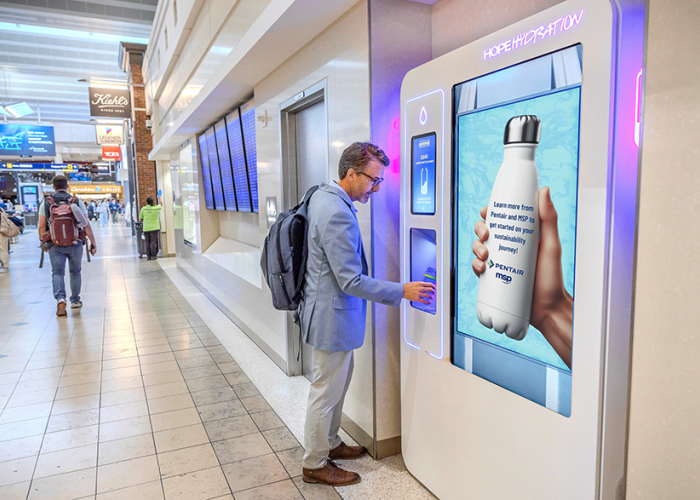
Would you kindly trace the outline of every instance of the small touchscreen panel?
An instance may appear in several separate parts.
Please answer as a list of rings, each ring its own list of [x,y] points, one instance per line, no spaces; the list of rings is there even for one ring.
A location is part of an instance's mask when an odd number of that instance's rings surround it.
[[[423,215],[434,215],[436,203],[436,133],[431,133],[412,137],[412,213]]]

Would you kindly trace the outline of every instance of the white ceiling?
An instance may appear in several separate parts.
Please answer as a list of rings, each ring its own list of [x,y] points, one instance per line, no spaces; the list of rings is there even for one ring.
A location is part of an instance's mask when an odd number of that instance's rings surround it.
[[[86,78],[116,80],[124,80],[125,76],[118,66],[118,50],[120,41],[147,43],[158,0],[0,0],[0,103],[25,101],[35,110],[35,114],[24,117],[24,121],[38,118],[37,107],[39,107],[42,121],[59,121],[84,122],[89,121],[88,84],[77,80]]]

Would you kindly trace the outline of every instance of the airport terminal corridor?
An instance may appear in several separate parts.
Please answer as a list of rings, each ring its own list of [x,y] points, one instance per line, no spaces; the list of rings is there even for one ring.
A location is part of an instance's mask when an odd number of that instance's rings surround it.
[[[41,270],[35,231],[27,231],[12,248],[10,270],[0,274],[0,496],[3,500],[36,499],[270,499],[397,498],[396,491],[406,492],[400,498],[433,498],[406,471],[399,456],[376,462],[366,458],[354,464],[364,471],[363,484],[337,489],[301,482],[300,443],[308,382],[302,377],[288,378],[173,266],[168,259],[150,262],[138,258],[129,228],[123,224],[104,227],[95,224],[100,252],[89,264],[83,257],[83,308],[56,318],[48,258]]]

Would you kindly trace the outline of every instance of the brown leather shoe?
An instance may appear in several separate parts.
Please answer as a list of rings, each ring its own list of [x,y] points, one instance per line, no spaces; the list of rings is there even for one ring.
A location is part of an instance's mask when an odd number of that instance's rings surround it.
[[[323,468],[317,469],[311,469],[303,468],[303,481],[307,483],[317,483],[335,487],[352,485],[360,482],[361,478],[359,474],[339,468],[336,464],[329,460]]]
[[[367,449],[362,446],[349,446],[342,442],[342,443],[328,453],[331,460],[351,460],[359,458],[367,454]]]
[[[66,301],[62,301],[57,303],[57,310],[56,315],[59,316],[65,316],[67,315],[66,308]]]

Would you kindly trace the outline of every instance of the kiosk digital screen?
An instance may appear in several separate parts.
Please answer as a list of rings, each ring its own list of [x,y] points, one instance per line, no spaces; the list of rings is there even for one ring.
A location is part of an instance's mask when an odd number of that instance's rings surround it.
[[[256,145],[255,114],[255,108],[249,103],[241,107],[242,125],[248,175],[252,208],[252,212],[259,213],[258,198],[257,160]]]
[[[251,207],[250,194],[248,180],[240,119],[238,110],[234,110],[231,114],[226,117],[226,121],[228,133],[229,147],[231,152],[234,177],[238,202],[238,210],[242,212],[251,212]]]
[[[436,203],[436,133],[430,133],[424,135],[416,136],[412,138],[411,154],[412,158],[412,214],[434,215]]]
[[[573,330],[580,107],[582,78],[582,47],[578,45],[454,86],[455,140],[454,166],[455,170],[453,223],[454,251],[453,364],[567,417],[571,415],[571,375],[574,343]]]
[[[213,195],[214,197],[216,210],[225,210],[225,203],[224,199],[223,188],[216,142],[214,127],[212,127],[206,131],[206,138],[209,162],[210,169],[212,180]]]
[[[218,156],[220,167],[223,192],[227,211],[236,211],[237,207],[236,200],[236,192],[232,169],[225,121],[222,118],[215,126],[215,132]]]
[[[215,208],[212,189],[211,175],[210,171],[206,135],[203,134],[198,137],[200,161],[202,174],[202,182],[205,199],[206,208],[213,211]]]

